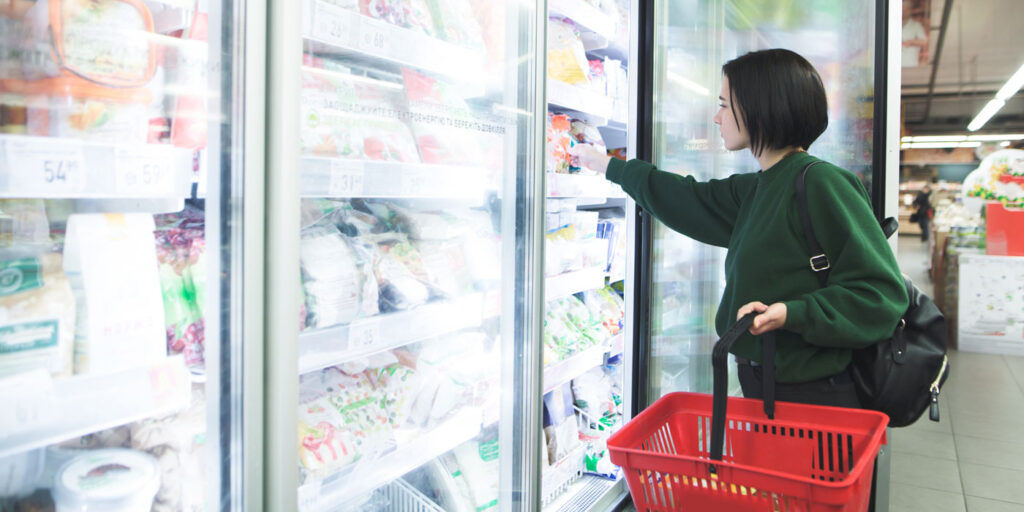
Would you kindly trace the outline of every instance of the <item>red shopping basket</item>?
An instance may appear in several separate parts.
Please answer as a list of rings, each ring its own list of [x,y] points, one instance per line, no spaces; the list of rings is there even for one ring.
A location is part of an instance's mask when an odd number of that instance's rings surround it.
[[[774,391],[766,388],[764,411],[760,400],[730,398],[721,401],[721,426],[713,421],[716,412],[712,395],[680,392],[665,395],[610,437],[607,443],[612,463],[621,467],[638,511],[778,511],[783,512],[866,511],[870,498],[874,459],[884,441],[888,417],[876,411],[786,403],[779,403],[774,410]],[[726,340],[733,331],[744,332],[750,324],[742,320],[715,346],[715,379],[716,395],[725,398],[725,355],[733,340]],[[774,338],[766,350],[765,380],[773,383]],[[714,450],[716,436],[720,450]],[[715,436],[716,426],[723,431]]]

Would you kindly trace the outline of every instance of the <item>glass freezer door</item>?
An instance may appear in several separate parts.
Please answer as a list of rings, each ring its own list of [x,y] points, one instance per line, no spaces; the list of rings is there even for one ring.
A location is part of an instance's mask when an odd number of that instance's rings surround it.
[[[221,40],[221,20],[234,18],[232,3],[160,0],[16,0],[0,3],[0,412],[0,510],[92,510],[96,508],[172,511],[243,509],[239,473],[243,460],[239,448],[240,352],[222,318],[234,318],[241,306],[232,263],[238,246],[221,244],[241,230],[242,218],[228,213],[244,191],[232,188],[242,169],[234,166],[232,98],[219,95],[233,73],[234,39]],[[228,117],[208,116],[208,111],[221,107]]]
[[[722,64],[749,51],[779,47],[788,48],[806,57],[821,74],[829,101],[829,127],[810,149],[810,153],[860,175],[869,191],[873,148],[874,44],[876,16],[874,2],[753,2],[734,0],[689,0],[656,2],[654,64],[653,161],[661,169],[695,176],[699,180],[722,178],[733,173],[758,171],[758,165],[748,151],[725,152],[717,126],[713,122],[722,75]],[[650,327],[651,354],[649,364],[648,397],[651,402],[671,391],[712,392],[711,351],[717,338],[714,321],[724,284],[724,249],[704,245],[675,232],[654,220],[651,268]],[[735,371],[730,372],[732,394],[740,393]]]
[[[272,401],[293,409],[280,411],[281,429],[271,432],[272,466],[298,475],[292,508],[303,510],[495,510],[519,490],[500,491],[503,462],[515,457],[519,447],[502,443],[502,433],[514,420],[502,400],[519,400],[512,380],[504,380],[524,339],[516,322],[520,300],[513,293],[526,276],[518,271],[529,226],[516,224],[517,209],[537,202],[521,184],[535,172],[540,149],[534,147],[537,87],[530,80],[537,61],[531,36],[538,26],[530,3],[474,0],[373,1],[305,0],[276,7],[300,18],[301,55],[284,70],[291,83],[278,91],[297,107],[284,122],[295,128],[281,151],[291,151],[282,167],[270,169],[285,181],[295,172],[294,195],[280,200],[294,224],[278,231],[297,245],[295,281],[296,301],[272,312],[284,325],[268,342],[289,351],[288,358],[272,357],[271,364],[298,384],[293,392],[274,385]],[[277,497],[270,502],[288,508],[291,497]]]

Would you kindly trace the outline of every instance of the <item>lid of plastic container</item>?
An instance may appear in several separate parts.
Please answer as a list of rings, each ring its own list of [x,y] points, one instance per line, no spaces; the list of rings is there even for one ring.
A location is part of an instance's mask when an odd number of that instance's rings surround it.
[[[128,449],[102,449],[87,452],[68,461],[57,471],[53,492],[55,501],[60,506],[74,506],[96,504],[110,505],[125,500],[135,500],[144,496],[151,499],[160,488],[160,473],[157,459],[146,453]]]

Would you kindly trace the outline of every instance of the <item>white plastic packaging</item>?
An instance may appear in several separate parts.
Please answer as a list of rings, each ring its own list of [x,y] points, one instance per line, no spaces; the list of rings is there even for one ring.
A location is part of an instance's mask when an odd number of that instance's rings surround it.
[[[92,512],[148,512],[151,508],[156,494],[160,486],[161,477],[157,460],[146,453],[127,449],[103,449],[85,453],[67,462],[56,474],[52,492],[57,512],[87,511]]]

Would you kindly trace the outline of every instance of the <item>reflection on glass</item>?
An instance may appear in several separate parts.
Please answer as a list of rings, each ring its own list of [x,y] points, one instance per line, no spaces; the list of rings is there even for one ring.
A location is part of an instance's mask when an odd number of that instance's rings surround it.
[[[821,74],[829,101],[829,128],[812,146],[809,152],[858,174],[870,191],[873,134],[874,36],[875,4],[868,2],[827,2],[803,3],[726,0],[659,1],[655,33],[654,163],[663,170],[693,175],[700,180],[721,178],[737,172],[756,172],[759,166],[748,151],[725,152],[718,129],[712,122],[721,83],[721,65],[749,51],[778,47],[788,48],[806,57]],[[711,351],[717,336],[713,322],[724,285],[724,250],[688,239],[655,221],[651,308],[652,357],[650,363],[650,396],[652,400],[672,391],[712,392]],[[739,393],[735,370],[731,372],[730,392]]]

